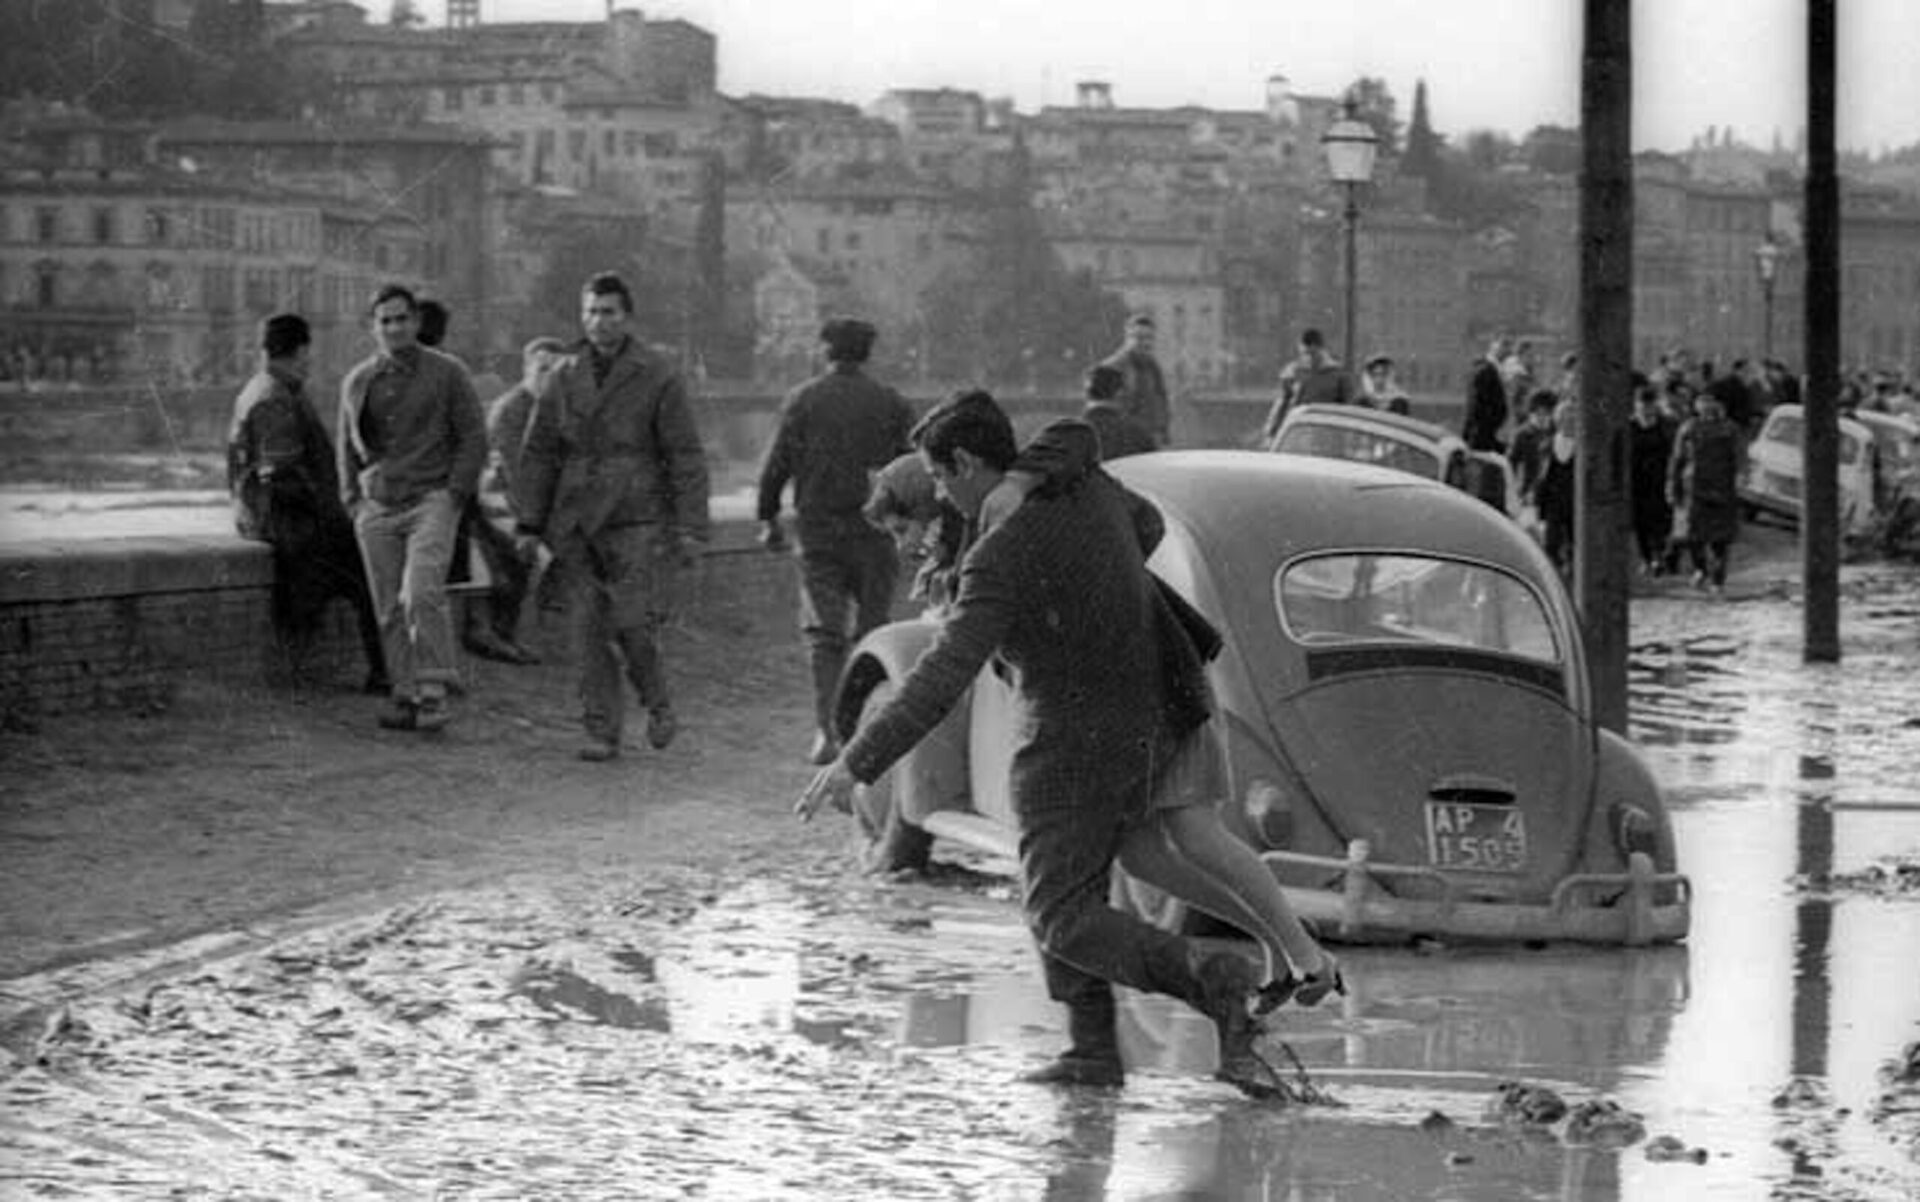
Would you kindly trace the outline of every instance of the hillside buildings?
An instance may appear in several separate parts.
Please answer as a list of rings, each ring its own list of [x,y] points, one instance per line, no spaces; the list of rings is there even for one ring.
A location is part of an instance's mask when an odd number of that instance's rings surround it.
[[[454,308],[457,350],[488,364],[558,324],[552,278],[588,249],[621,248],[615,263],[683,292],[699,278],[711,304],[680,303],[662,338],[715,372],[782,384],[803,367],[821,313],[859,310],[882,322],[885,367],[931,389],[929,291],[955,280],[980,249],[989,208],[1019,187],[1060,264],[1158,320],[1160,354],[1176,391],[1267,391],[1306,326],[1342,343],[1344,225],[1319,141],[1340,108],[1274,74],[1239,109],[1129,107],[1107,81],[1080,82],[1072,102],[1029,113],[966,88],[901,85],[863,106],[811,97],[721,94],[715,36],[684,19],[610,6],[604,21],[488,23],[483,0],[459,0],[446,27],[393,26],[351,0],[267,0],[266,31],[326,101],[294,121],[109,122],[67,108],[16,106],[0,125],[0,356],[41,373],[169,380],[223,378],[248,357],[249,323],[271,307],[299,307],[345,341],[375,280],[404,278]],[[1426,396],[1456,396],[1467,364],[1495,331],[1527,336],[1548,357],[1577,342],[1577,179],[1533,164],[1499,165],[1502,183],[1524,200],[1493,223],[1435,217],[1426,186],[1387,155],[1360,198],[1357,350],[1393,354],[1402,383]],[[1675,346],[1718,361],[1761,353],[1767,307],[1754,252],[1767,242],[1781,250],[1771,303],[1774,353],[1800,361],[1798,200],[1793,151],[1749,149],[1713,133],[1682,155],[1643,154],[1635,161],[1635,354],[1644,365]],[[1920,214],[1910,190],[1849,185],[1845,209],[1845,362],[1912,369],[1920,359]],[[155,4],[154,20],[189,35],[192,5]],[[1040,363],[1009,386],[1072,378],[1069,364]]]

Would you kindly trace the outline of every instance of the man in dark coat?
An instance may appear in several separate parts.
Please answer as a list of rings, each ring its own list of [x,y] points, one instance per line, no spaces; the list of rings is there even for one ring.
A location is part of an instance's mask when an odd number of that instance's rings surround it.
[[[1069,490],[1038,493],[975,541],[962,562],[958,595],[935,639],[886,705],[814,780],[795,809],[805,819],[826,803],[848,810],[855,783],[871,783],[942,721],[990,658],[1014,681],[1024,713],[1024,740],[1013,754],[1011,784],[1019,840],[1024,909],[1039,946],[1050,996],[1067,1005],[1073,1045],[1112,1039],[1114,983],[1181,998],[1212,1019],[1220,1038],[1221,1076],[1244,1088],[1264,1080],[1248,1005],[1257,983],[1252,965],[1234,952],[1203,954],[1197,945],[1109,906],[1112,863],[1128,833],[1149,819],[1156,770],[1209,712],[1203,663],[1194,647],[1164,640],[1164,610],[1144,558],[1163,528],[1156,510],[1101,471]],[[971,391],[934,409],[915,430],[915,440],[941,494],[972,518],[1017,459],[1012,425],[987,393]],[[1076,1074],[1085,1058],[1072,1051],[1034,1079],[1051,1084],[1091,1084]]]
[[[763,527],[762,542],[771,550],[784,550],[786,542],[779,518],[783,490],[792,482],[801,572],[801,627],[808,648],[815,702],[816,732],[809,758],[813,764],[827,764],[838,752],[832,717],[833,699],[850,646],[890,618],[900,563],[892,539],[863,515],[872,476],[906,450],[914,412],[898,393],[868,376],[864,369],[876,336],[875,327],[864,321],[836,317],[821,330],[829,370],[794,389],[782,403],[777,432],[764,457],[759,480],[757,514]]]
[[[1108,461],[1157,449],[1155,438],[1145,427],[1131,417],[1117,399],[1125,383],[1124,375],[1119,369],[1103,363],[1088,370],[1085,387],[1086,399],[1081,416],[1094,430],[1098,438],[1100,460]]]
[[[675,569],[692,566],[709,532],[707,459],[681,376],[666,359],[629,334],[633,294],[620,276],[605,272],[590,279],[582,290],[583,345],[552,372],[538,393],[523,445],[519,489],[521,531],[546,541],[568,586],[582,675],[583,724],[588,738],[578,755],[591,762],[606,762],[620,755],[624,708],[623,673],[648,711],[647,741],[658,750],[670,745],[678,729],[661,657],[660,628],[671,611]]]
[[[1470,450],[1504,452],[1506,448],[1501,436],[1509,414],[1508,390],[1502,367],[1510,348],[1509,340],[1504,335],[1493,338],[1486,355],[1475,363],[1469,376],[1461,436]]]
[[[368,668],[365,689],[383,694],[389,687],[380,630],[351,521],[340,501],[333,450],[328,434],[303,389],[310,364],[311,332],[304,317],[285,312],[268,318],[262,325],[263,369],[250,379],[237,398],[227,444],[228,486],[234,501],[237,532],[243,537],[271,544],[274,555],[273,620],[296,663],[309,647],[329,599],[346,597],[354,607]]]
[[[1157,448],[1170,442],[1170,401],[1163,370],[1153,352],[1156,333],[1154,319],[1150,313],[1141,312],[1133,315],[1126,324],[1124,344],[1100,364],[1120,371],[1122,384],[1112,399],[1113,403],[1151,435]]]

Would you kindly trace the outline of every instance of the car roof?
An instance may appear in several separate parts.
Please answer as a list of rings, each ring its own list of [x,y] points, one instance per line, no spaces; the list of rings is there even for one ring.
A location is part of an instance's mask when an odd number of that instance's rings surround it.
[[[1149,497],[1194,532],[1204,554],[1265,561],[1268,568],[1306,551],[1342,547],[1409,548],[1477,558],[1503,565],[1531,579],[1543,561],[1530,537],[1515,523],[1473,496],[1442,483],[1401,471],[1343,460],[1284,453],[1229,450],[1182,450],[1131,456],[1106,465],[1117,478]]]
[[[1371,426],[1437,443],[1456,441],[1458,436],[1438,424],[1408,415],[1397,414],[1390,411],[1349,404],[1310,404],[1295,407],[1283,422],[1281,427],[1311,421],[1360,426]]]

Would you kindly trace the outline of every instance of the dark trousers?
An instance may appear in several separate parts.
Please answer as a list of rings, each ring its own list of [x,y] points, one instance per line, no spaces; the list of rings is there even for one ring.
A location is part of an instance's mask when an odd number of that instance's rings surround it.
[[[890,537],[878,530],[831,539],[802,540],[800,616],[811,665],[817,728],[825,733],[833,731],[832,708],[835,692],[851,646],[890,618],[899,572],[898,554]]]
[[[378,620],[373,605],[364,564],[351,523],[344,512],[326,507],[298,507],[285,501],[276,502],[271,540],[275,569],[271,608],[275,630],[295,657],[301,656],[310,648],[330,600],[344,597],[353,607],[370,676],[385,677],[387,670]]]
[[[1119,812],[1118,807],[1061,807],[1021,812],[1019,843],[1024,911],[1038,947],[1050,998],[1076,1009],[1105,1004],[1114,983],[1198,1003],[1199,991],[1192,967],[1189,941],[1113,908],[1109,903],[1112,868],[1131,823],[1142,819]]]
[[[654,525],[609,528],[589,536],[577,531],[565,535],[555,549],[568,584],[575,641],[581,669],[580,690],[584,729],[596,739],[618,743],[623,726],[625,685],[630,683],[642,706],[651,711],[669,708],[670,696],[660,648],[661,628],[671,615],[675,572],[667,535]]]

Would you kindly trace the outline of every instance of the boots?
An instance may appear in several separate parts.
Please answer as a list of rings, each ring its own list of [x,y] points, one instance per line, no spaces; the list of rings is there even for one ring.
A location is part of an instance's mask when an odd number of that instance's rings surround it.
[[[1192,971],[1192,987],[1186,1000],[1214,1023],[1219,1042],[1219,1066],[1214,1077],[1235,1086],[1250,1097],[1265,1099],[1286,1097],[1285,1087],[1275,1071],[1257,1052],[1254,1046],[1263,1029],[1250,1012],[1250,1003],[1259,991],[1258,974],[1250,962],[1235,952],[1218,952],[1199,958]]]
[[[1124,1083],[1124,1070],[1118,1046],[1115,1003],[1110,991],[1102,990],[1092,996],[1076,999],[1068,1004],[1070,1047],[1047,1065],[1021,1077],[1025,1083],[1066,1087],[1120,1088]]]

